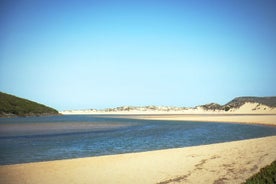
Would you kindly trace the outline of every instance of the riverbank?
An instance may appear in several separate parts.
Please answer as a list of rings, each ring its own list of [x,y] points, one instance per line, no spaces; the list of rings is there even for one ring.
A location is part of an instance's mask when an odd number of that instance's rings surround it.
[[[133,115],[129,117],[136,119],[158,120],[182,121],[197,121],[202,122],[200,121],[208,122],[237,123],[254,124],[267,125],[272,126],[276,126],[276,114],[269,114],[271,115],[263,114],[165,114],[161,115]]]
[[[30,184],[35,183],[93,183],[171,183],[175,182],[186,183],[240,183],[252,175],[258,172],[259,169],[269,164],[276,159],[276,136],[247,140],[207,145],[184,148],[173,149],[145,152],[96,157],[75,159],[23,164],[0,166],[0,183],[26,183]]]
[[[262,138],[231,142],[191,147],[144,152],[105,156],[53,161],[0,166],[0,183],[24,183],[28,184],[37,183],[115,183],[172,183],[176,182],[181,183],[240,183],[259,171],[259,169],[267,165],[276,160],[276,136]],[[140,119],[153,119],[164,120],[187,121],[203,121],[226,122],[234,122],[256,124],[262,124],[275,126],[276,115],[259,115],[199,114],[164,114],[162,115],[124,115],[121,117]]]

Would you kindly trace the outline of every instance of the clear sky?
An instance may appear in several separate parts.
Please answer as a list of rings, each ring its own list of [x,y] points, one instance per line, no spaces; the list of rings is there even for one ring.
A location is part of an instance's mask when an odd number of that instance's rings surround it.
[[[136,1],[108,1],[104,0],[86,1],[77,0],[73,1],[6,0],[0,0],[0,91],[26,98],[51,106],[59,110],[114,107],[124,105],[158,105],[193,106],[212,102],[225,103],[237,96],[276,96],[276,0],[225,0],[179,1],[173,0],[161,1],[142,0]]]

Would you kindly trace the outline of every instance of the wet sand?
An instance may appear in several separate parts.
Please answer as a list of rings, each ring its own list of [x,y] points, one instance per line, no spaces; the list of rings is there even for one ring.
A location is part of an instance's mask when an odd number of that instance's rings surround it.
[[[57,122],[53,123],[48,122],[46,123],[30,123],[26,124],[22,123],[16,123],[8,124],[10,123],[0,124],[0,137],[16,136],[37,135],[45,135],[62,133],[79,132],[83,132],[98,131],[102,130],[113,129],[129,126],[129,125],[117,123],[103,123],[99,124],[99,123],[95,124],[87,122],[69,123],[61,123]]]

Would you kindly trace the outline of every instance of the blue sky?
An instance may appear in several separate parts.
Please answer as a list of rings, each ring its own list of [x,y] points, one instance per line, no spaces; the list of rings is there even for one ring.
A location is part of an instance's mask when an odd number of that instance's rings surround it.
[[[158,105],[191,106],[213,102],[224,104],[233,98],[239,96],[276,96],[276,0],[261,0],[173,1],[142,1],[77,1],[0,0],[0,91],[37,101],[61,110],[68,109],[102,108],[126,105]]]

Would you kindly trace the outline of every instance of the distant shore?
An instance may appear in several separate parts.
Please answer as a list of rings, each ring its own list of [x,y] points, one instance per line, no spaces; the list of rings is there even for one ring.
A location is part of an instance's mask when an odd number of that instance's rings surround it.
[[[252,113],[226,113],[208,112],[190,113],[172,112],[168,113],[156,112],[122,112],[110,113],[106,112],[100,113],[89,113],[76,112],[72,113],[62,113],[65,115],[90,115],[111,116],[125,118],[142,119],[155,120],[159,120],[182,121],[190,121],[211,122],[232,123],[255,124],[274,126],[276,126],[276,113],[259,113],[255,114],[251,112]]]
[[[167,114],[163,115],[143,115],[139,116],[135,115],[129,116],[135,119],[140,119],[157,120],[161,120],[180,121],[193,121],[208,122],[235,123],[256,124],[274,126],[276,126],[276,114],[266,115],[268,114],[170,114]]]
[[[114,108],[109,108],[100,110],[94,109],[72,110],[66,110],[58,112],[65,115],[78,115],[101,114],[105,115],[114,114],[128,115],[155,114],[184,114],[221,114],[219,115],[234,114],[276,114],[276,107],[268,106],[263,104],[250,102],[246,102],[241,105],[237,105],[236,103],[232,103],[232,108],[226,109],[227,106],[223,107],[217,104],[207,104],[202,106],[198,106],[189,108],[184,107],[162,106],[125,106]]]

